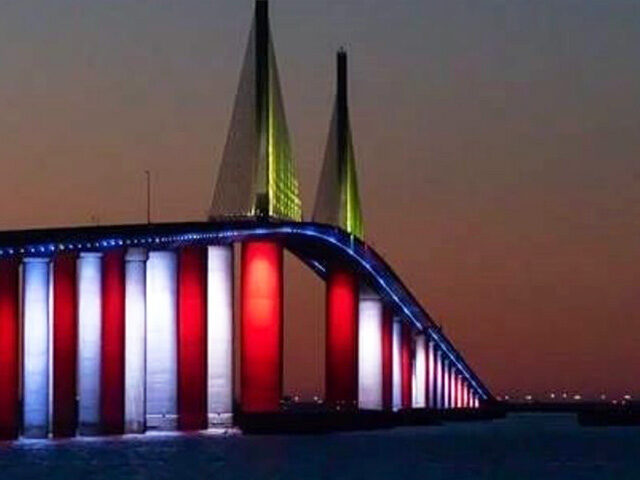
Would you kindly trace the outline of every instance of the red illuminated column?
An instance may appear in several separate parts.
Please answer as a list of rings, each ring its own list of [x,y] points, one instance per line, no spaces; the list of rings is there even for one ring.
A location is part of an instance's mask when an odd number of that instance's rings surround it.
[[[206,316],[206,250],[202,247],[183,247],[179,253],[178,278],[178,401],[179,429],[184,430],[196,430],[205,429],[207,425],[207,370],[206,366],[207,358],[206,341],[207,337]]]
[[[18,260],[9,259],[0,261],[0,440],[13,439],[18,436],[20,414],[19,407],[19,292]]]
[[[72,254],[64,254],[56,257],[53,261],[53,413],[52,432],[54,437],[67,437],[74,436],[76,431],[76,382],[77,360],[77,291],[76,268],[76,256]]]
[[[358,379],[357,375],[358,307],[359,290],[356,277],[350,272],[338,269],[332,269],[327,276],[326,317],[326,356],[325,395],[327,403],[334,406],[342,406],[348,408],[354,408],[357,404]]]
[[[101,401],[101,421],[104,434],[120,434],[124,432],[125,339],[125,293],[124,250],[113,250],[105,253],[102,259],[102,324]]]
[[[413,394],[412,389],[412,376],[413,370],[412,359],[413,355],[412,348],[412,334],[410,326],[406,322],[402,324],[401,351],[401,365],[402,387],[402,408],[409,409],[412,405],[412,398]]]
[[[241,404],[243,412],[262,412],[277,411],[280,404],[282,389],[283,275],[283,256],[282,247],[275,243],[265,241],[243,242],[242,249],[241,272]]]
[[[385,306],[383,310],[382,341],[382,373],[383,377],[382,381],[383,393],[383,410],[392,410],[392,395],[393,383],[392,379],[393,369],[392,347],[393,335],[393,314],[391,308]]]

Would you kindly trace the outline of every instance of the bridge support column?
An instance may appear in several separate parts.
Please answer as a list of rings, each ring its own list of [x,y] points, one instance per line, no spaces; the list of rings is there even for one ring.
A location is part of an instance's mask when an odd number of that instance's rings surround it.
[[[459,402],[458,387],[459,383],[458,379],[459,377],[456,369],[454,368],[452,371],[452,408],[459,408]]]
[[[359,409],[376,410],[383,410],[383,361],[382,350],[383,328],[383,306],[381,298],[367,287],[363,287],[360,293],[358,319],[358,403]]]
[[[177,426],[177,270],[177,257],[174,251],[151,251],[149,255],[146,274],[147,293],[146,369],[146,421],[148,429],[165,430],[174,430]]]
[[[232,420],[233,400],[233,283],[234,277],[233,246],[208,246],[207,287],[207,340],[208,376],[207,384],[208,396],[208,405],[207,409],[209,426],[224,424],[230,424]]]
[[[450,402],[450,363],[448,358],[443,359],[443,408],[448,409],[451,407]]]
[[[50,281],[49,259],[45,258],[24,258],[23,314],[24,318],[23,332],[23,435],[28,438],[46,438],[48,433],[49,417],[49,292]]]
[[[436,408],[435,381],[435,371],[436,367],[435,362],[435,346],[433,341],[429,339],[428,343],[427,362],[427,407],[432,409]]]
[[[125,278],[124,251],[119,249],[106,252],[103,257],[102,300],[102,358],[101,408],[102,430],[104,434],[124,434],[125,360]]]
[[[426,374],[427,366],[426,362],[427,358],[426,347],[426,340],[424,334],[420,334],[416,337],[415,346],[415,371],[414,396],[413,408],[426,408]]]
[[[468,385],[466,381],[463,384],[463,403],[462,407],[464,408],[468,408],[469,406],[469,396]]]
[[[402,408],[406,409],[410,409],[412,405],[413,391],[412,392],[413,362],[413,341],[411,327],[406,322],[402,322],[401,349],[401,365],[402,387]]]
[[[101,386],[102,328],[102,254],[84,252],[80,254],[77,266],[78,272],[78,406],[78,430],[81,435],[98,435],[101,431],[101,413],[100,408]]]
[[[243,411],[248,413],[278,411],[282,394],[283,275],[283,254],[282,247],[276,243],[264,241],[243,242],[242,249],[241,295],[241,403]]]
[[[326,381],[325,395],[327,404],[337,407],[351,409],[357,407],[358,383],[358,286],[356,278],[351,272],[339,269],[332,269],[329,273],[327,280],[326,315]]]
[[[53,262],[53,392],[52,433],[54,437],[70,437],[75,435],[77,426],[76,415],[77,353],[78,342],[77,337],[77,287],[76,264],[77,260],[74,254],[57,255]]]
[[[0,440],[16,439],[19,431],[19,420],[20,416],[19,407],[19,340],[20,336],[19,317],[19,263],[15,260],[0,260],[0,394]]]
[[[451,363],[450,372],[450,408],[454,409],[457,405],[456,404],[457,400],[456,395],[456,387],[457,383],[456,378],[456,372],[453,363]]]
[[[435,407],[438,409],[443,409],[444,407],[443,377],[443,362],[442,353],[440,349],[436,347],[436,353],[435,357],[436,361],[435,382]]]
[[[466,379],[463,379],[462,382],[462,408],[468,408],[468,387],[467,389],[468,384]]]
[[[390,307],[384,305],[383,309],[382,330],[382,380],[383,410],[391,410],[393,405],[393,314]]]
[[[392,407],[394,411],[400,410],[402,407],[402,322],[397,318],[393,318],[392,347]]]
[[[146,266],[147,254],[146,250],[138,248],[132,248],[126,251],[125,264],[125,359],[124,428],[126,433],[142,433],[145,429],[145,400],[146,316]]]
[[[205,429],[207,425],[207,373],[206,362],[207,358],[206,317],[207,308],[206,295],[206,277],[207,273],[206,250],[198,246],[181,248],[179,253],[178,284],[178,413],[179,429],[184,430],[198,430]]]

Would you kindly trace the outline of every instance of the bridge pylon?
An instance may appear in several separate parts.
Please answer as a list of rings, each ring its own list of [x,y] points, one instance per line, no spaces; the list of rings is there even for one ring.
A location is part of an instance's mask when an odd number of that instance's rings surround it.
[[[312,221],[339,226],[346,231],[362,239],[364,228],[358,186],[355,158],[349,114],[348,93],[347,53],[341,49],[337,54],[337,64],[336,93],[334,109],[331,121],[323,166],[317,192]]]
[[[268,0],[257,0],[255,4],[255,15],[244,60],[227,139],[209,214],[211,219],[235,217],[258,217],[264,219],[301,220],[302,213],[298,182],[287,123],[269,20]]]

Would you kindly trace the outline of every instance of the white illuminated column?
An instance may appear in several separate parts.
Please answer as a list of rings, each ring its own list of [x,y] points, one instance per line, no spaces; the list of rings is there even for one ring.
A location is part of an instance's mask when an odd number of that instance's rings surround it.
[[[54,350],[54,283],[55,279],[54,274],[54,268],[53,261],[49,261],[48,302],[48,363],[48,427],[49,431],[53,431],[54,395],[54,385],[53,381],[54,377],[54,370],[53,372],[54,362],[53,358]]]
[[[382,389],[382,338],[383,306],[380,297],[366,287],[362,287],[359,300],[358,329],[358,405],[360,409],[375,410],[383,409]]]
[[[207,389],[208,395],[207,406],[209,426],[231,424],[232,420],[233,383],[233,246],[208,246],[207,283],[207,338],[208,374]]]
[[[416,368],[416,350],[415,339],[416,338],[412,337],[411,342],[412,343],[411,354],[412,358],[411,359],[411,408],[414,408],[417,403],[417,399],[418,393],[417,389]]]
[[[173,430],[177,428],[177,257],[174,251],[155,251],[149,253],[147,264],[147,277],[146,366],[146,424],[148,429]]]
[[[436,352],[436,365],[435,392],[436,408],[439,410],[443,408],[442,387],[442,352],[438,349]]]
[[[77,266],[78,296],[78,417],[78,430],[81,435],[96,435],[100,433],[100,397],[101,375],[102,321],[102,253],[84,252],[79,255]]]
[[[446,409],[450,408],[450,384],[449,386],[450,378],[450,368],[449,359],[444,359],[443,362],[443,408]]]
[[[428,343],[428,381],[427,385],[428,391],[428,408],[436,408],[435,387],[435,347],[434,342],[430,340]]]
[[[23,436],[30,438],[44,438],[48,435],[49,413],[49,265],[49,258],[25,258],[23,274],[24,283],[23,290],[23,362]]]
[[[463,407],[465,408],[469,408],[469,391],[468,384],[465,380],[465,382],[463,386]]]
[[[125,260],[125,395],[124,427],[126,433],[142,433],[145,429],[145,358],[146,344],[145,340],[146,330],[146,264],[147,254],[146,250],[138,248],[132,248],[126,251]]]
[[[450,370],[450,408],[455,409],[457,406],[457,375],[455,369],[452,363]]]
[[[426,340],[425,335],[421,334],[416,337],[415,360],[415,382],[413,387],[414,393],[414,401],[413,408],[426,408],[426,402]]]
[[[401,322],[397,319],[394,318],[393,322],[392,337],[392,407],[394,411],[400,410],[402,407],[402,389],[401,366]]]

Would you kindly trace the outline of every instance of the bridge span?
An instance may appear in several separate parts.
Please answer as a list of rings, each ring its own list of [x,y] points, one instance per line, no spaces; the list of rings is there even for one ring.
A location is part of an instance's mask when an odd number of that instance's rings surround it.
[[[336,382],[352,381],[356,404],[348,397],[335,399],[336,408],[388,409],[425,408],[435,409],[472,408],[492,399],[492,395],[396,274],[369,245],[336,227],[314,223],[257,221],[249,218],[234,221],[120,226],[8,232],[0,234],[0,317],[2,381],[0,388],[0,424],[4,437],[58,435],[139,432],[149,429],[199,429],[233,421],[233,244],[241,244],[244,252],[240,282],[241,296],[242,380],[240,409],[258,412],[278,411],[281,399],[282,277],[281,257],[273,264],[273,252],[286,247],[324,279],[335,263],[355,273],[360,288],[334,300],[328,287],[328,316],[332,300],[339,308],[353,300],[359,311],[353,336],[347,339],[347,350],[360,348],[355,379],[348,375]],[[327,346],[328,364],[341,347]],[[265,302],[279,310],[274,314],[260,312]],[[274,291],[262,291],[272,280],[280,285]]]
[[[312,221],[304,221],[265,0],[258,0],[228,136],[207,222],[110,226],[0,232],[0,438],[144,433],[150,430],[199,430],[220,425],[231,425],[241,417],[276,414],[282,410],[283,292],[283,251],[287,249],[319,275],[326,283],[325,407],[330,413],[474,411],[494,402],[490,392],[390,266],[365,241],[348,104],[346,51],[337,54],[336,98]],[[234,367],[234,337],[239,337],[239,369]],[[235,272],[234,256],[240,254],[240,272]],[[239,292],[238,313],[234,301],[234,291]],[[234,374],[240,375],[236,391]]]

